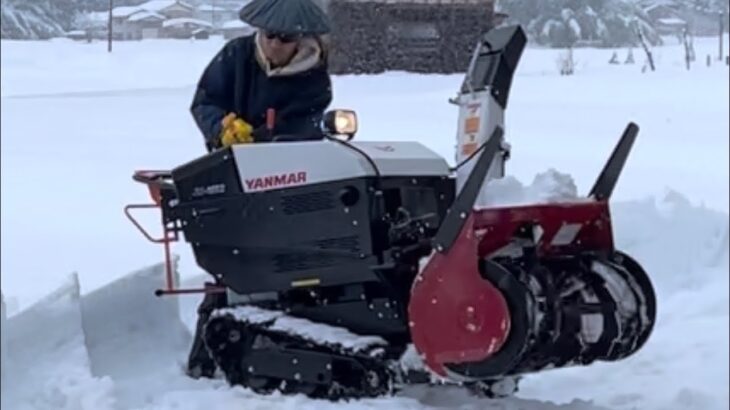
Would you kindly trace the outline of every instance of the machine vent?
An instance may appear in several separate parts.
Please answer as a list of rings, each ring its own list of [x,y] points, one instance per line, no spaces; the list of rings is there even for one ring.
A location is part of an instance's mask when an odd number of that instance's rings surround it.
[[[336,258],[326,255],[315,253],[293,252],[294,253],[281,254],[274,256],[274,261],[276,268],[276,272],[280,273],[313,269],[330,267],[335,264]]]
[[[355,252],[359,252],[360,248],[359,247],[358,235],[346,236],[348,237],[331,238],[315,241],[314,242],[315,246],[323,250],[333,249],[350,251]]]
[[[357,258],[360,252],[359,240],[357,236],[346,236],[348,237],[331,238],[309,242],[306,246],[312,251],[296,251],[278,254],[273,257],[274,264],[278,273],[330,267],[342,263],[343,258]]]
[[[282,208],[285,214],[291,215],[324,210],[335,208],[335,199],[330,191],[317,191],[303,194],[299,194],[282,196],[281,200]]]

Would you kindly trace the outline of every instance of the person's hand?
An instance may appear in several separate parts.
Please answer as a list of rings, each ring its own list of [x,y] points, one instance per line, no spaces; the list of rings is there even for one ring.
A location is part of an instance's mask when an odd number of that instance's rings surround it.
[[[251,143],[253,142],[252,131],[253,130],[252,126],[242,119],[237,117],[234,113],[230,113],[222,119],[222,127],[220,140],[223,147],[228,147],[235,144]]]

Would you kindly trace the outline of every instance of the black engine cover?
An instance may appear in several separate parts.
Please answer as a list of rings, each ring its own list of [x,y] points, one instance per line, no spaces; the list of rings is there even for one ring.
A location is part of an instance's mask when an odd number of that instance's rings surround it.
[[[199,265],[237,293],[243,294],[285,290],[306,286],[332,286],[356,283],[376,282],[380,280],[373,267],[382,265],[389,246],[385,215],[394,215],[399,208],[406,210],[412,219],[432,214],[437,225],[453,200],[454,184],[452,179],[440,177],[384,177],[376,180],[373,176],[249,193],[244,192],[238,177],[236,165],[230,150],[221,150],[179,167],[172,172],[178,198],[177,205],[166,210],[167,220],[178,220],[187,241],[191,243]]]

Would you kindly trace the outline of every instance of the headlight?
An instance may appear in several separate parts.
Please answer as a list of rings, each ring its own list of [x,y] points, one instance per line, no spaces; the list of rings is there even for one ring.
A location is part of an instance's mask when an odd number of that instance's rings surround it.
[[[333,110],[327,112],[324,117],[324,127],[326,132],[331,135],[346,136],[348,140],[352,139],[357,131],[358,126],[356,112],[349,110]]]

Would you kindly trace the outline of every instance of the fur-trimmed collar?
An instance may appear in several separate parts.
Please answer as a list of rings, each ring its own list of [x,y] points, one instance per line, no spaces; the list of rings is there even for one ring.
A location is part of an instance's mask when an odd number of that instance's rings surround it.
[[[313,38],[305,38],[301,40],[295,55],[286,66],[272,68],[270,63],[264,54],[261,44],[260,32],[256,32],[254,41],[256,46],[256,59],[262,69],[269,77],[276,76],[283,76],[297,74],[308,70],[319,64],[322,57],[322,49],[318,41]]]

